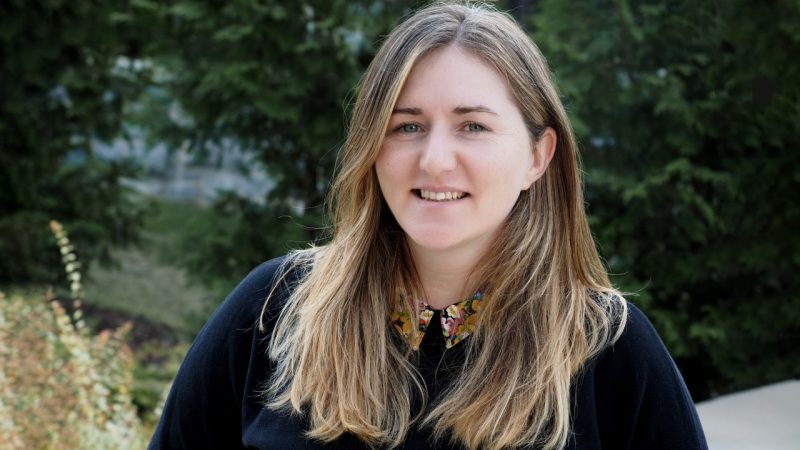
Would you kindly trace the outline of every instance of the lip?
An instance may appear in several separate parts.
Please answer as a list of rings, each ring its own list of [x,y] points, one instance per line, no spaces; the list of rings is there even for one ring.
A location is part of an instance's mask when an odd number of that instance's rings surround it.
[[[417,186],[411,189],[413,191],[424,190],[438,193],[443,192],[463,192],[469,195],[469,191],[459,188],[450,186],[436,185],[437,186],[431,185],[424,185],[422,186]]]
[[[410,191],[415,202],[416,203],[424,208],[432,208],[436,209],[441,208],[449,208],[461,204],[472,196],[466,191],[449,186],[431,186],[429,185],[425,187],[415,188]],[[464,194],[461,198],[442,201],[433,201],[422,198],[419,193],[420,190],[427,190],[435,193],[458,192],[463,192]]]

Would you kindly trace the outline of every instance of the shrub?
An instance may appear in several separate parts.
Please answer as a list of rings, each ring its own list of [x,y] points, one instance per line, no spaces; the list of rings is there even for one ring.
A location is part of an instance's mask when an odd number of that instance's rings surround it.
[[[4,361],[0,369],[0,448],[144,448],[146,441],[146,434],[131,399],[133,356],[123,340],[131,325],[101,332],[95,336],[90,335],[78,306],[71,316],[57,300],[51,300],[49,307],[45,301],[17,296],[7,298],[0,292],[0,360]]]
[[[114,330],[105,330],[95,336],[90,333],[83,318],[79,300],[81,289],[79,266],[73,248],[60,224],[51,221],[51,229],[56,237],[75,301],[73,314],[68,314],[62,304],[49,293],[49,303],[31,296],[17,295],[7,298],[0,292],[0,367],[0,448],[144,448],[147,435],[132,400],[133,371],[133,356],[124,339],[132,326],[128,323]]]

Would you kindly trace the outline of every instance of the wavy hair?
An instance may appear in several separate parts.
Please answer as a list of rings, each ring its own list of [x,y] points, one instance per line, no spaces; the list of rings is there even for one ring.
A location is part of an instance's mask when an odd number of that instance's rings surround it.
[[[568,442],[570,426],[570,386],[585,363],[620,335],[627,311],[623,300],[611,286],[592,239],[585,214],[577,150],[573,134],[545,60],[533,42],[508,15],[485,5],[439,3],[420,10],[397,27],[386,39],[362,79],[329,200],[333,231],[329,244],[293,253],[289,264],[302,267],[304,275],[293,289],[274,328],[269,349],[276,368],[265,391],[269,407],[308,415],[310,437],[329,442],[349,432],[371,446],[399,446],[412,424],[431,427],[435,439],[446,438],[470,448],[496,449],[525,446],[560,448]],[[453,45],[479,57],[505,79],[535,143],[548,126],[557,132],[557,150],[545,174],[520,196],[498,236],[474,272],[486,295],[474,335],[466,341],[466,362],[440,401],[426,404],[426,388],[415,366],[413,352],[398,339],[390,323],[391,303],[398,288],[415,294],[421,291],[405,237],[382,198],[374,166],[392,110],[407,77],[418,59],[432,50]],[[423,399],[423,410],[415,415],[411,399],[416,395]]]

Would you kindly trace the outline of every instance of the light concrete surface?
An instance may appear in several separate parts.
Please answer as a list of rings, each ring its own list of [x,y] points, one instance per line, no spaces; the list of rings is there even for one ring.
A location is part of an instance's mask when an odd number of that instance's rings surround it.
[[[696,405],[708,442],[710,450],[800,450],[800,380],[791,380],[723,396]]]

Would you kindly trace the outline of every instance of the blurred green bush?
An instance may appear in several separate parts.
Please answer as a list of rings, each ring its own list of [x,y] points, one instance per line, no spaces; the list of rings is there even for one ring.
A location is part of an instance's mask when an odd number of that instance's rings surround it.
[[[695,399],[800,376],[800,242],[797,232],[800,221],[800,136],[797,132],[800,117],[800,6],[797,2],[695,2],[690,0],[590,2],[543,0],[529,22],[533,35],[552,65],[583,148],[588,204],[595,232],[613,278],[623,289],[638,294],[629,298],[642,306],[655,322],[686,377]]]
[[[128,166],[101,162],[93,150],[96,141],[114,138],[120,131],[121,116],[125,102],[135,96],[140,86],[138,79],[145,74],[122,64],[138,53],[142,36],[133,32],[128,23],[118,21],[114,13],[127,6],[129,2],[88,0],[31,2],[11,0],[0,2],[0,160],[0,256],[0,284],[42,281],[53,282],[59,273],[57,254],[51,251],[46,221],[56,217],[70,227],[73,239],[80,244],[82,260],[86,263],[98,258],[107,258],[109,245],[135,242],[144,210],[119,183],[119,177],[132,172]],[[139,24],[137,30],[147,30],[146,24]]]

